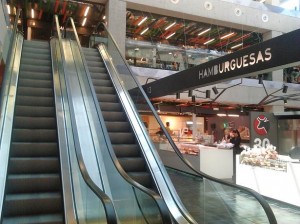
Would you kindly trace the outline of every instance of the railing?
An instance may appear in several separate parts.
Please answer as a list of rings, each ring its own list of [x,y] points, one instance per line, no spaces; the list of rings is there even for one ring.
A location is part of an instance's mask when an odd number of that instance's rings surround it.
[[[209,189],[217,189],[214,195],[215,199],[220,201],[219,205],[220,204],[224,204],[225,207],[227,207],[228,217],[232,217],[234,212],[229,206],[237,206],[235,205],[228,205],[220,195],[219,193],[221,188],[224,188],[224,191],[229,191],[225,188],[235,189],[233,190],[241,191],[246,194],[253,199],[253,203],[256,203],[256,207],[261,209],[266,216],[265,218],[272,224],[276,224],[277,222],[273,212],[268,204],[261,195],[254,191],[250,189],[217,179],[200,172],[192,166],[188,160],[183,156],[172,139],[158,115],[156,111],[150,102],[146,94],[137,81],[134,75],[133,75],[130,67],[126,61],[119,52],[117,45],[104,24],[102,24],[104,30],[107,35],[105,45],[107,45],[108,52],[114,65],[117,70],[125,88],[129,91],[132,99],[135,103],[136,107],[136,111],[138,111],[140,106],[147,107],[147,110],[151,112],[154,117],[152,127],[160,127],[163,131],[166,138],[166,148],[177,154],[177,161],[195,172],[198,176],[203,178],[209,182],[209,185],[214,186]],[[205,212],[214,212],[208,210]],[[158,152],[161,149],[157,148]],[[140,113],[140,118],[142,115]]]
[[[9,47],[8,58],[5,69],[4,77],[2,86],[1,91],[1,106],[0,129],[0,164],[1,168],[0,181],[0,210],[2,213],[2,210],[5,192],[5,187],[7,176],[8,163],[10,151],[11,135],[12,131],[13,119],[15,105],[17,85],[18,80],[21,55],[23,40],[23,36],[18,30],[18,19],[23,11],[18,10],[14,24],[13,30]]]

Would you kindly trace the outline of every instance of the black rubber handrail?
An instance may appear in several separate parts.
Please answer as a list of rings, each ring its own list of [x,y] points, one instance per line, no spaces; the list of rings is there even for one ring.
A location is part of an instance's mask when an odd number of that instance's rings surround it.
[[[131,69],[126,60],[125,60],[123,56],[122,59],[127,68],[130,72],[130,74],[135,82],[136,84],[138,89],[141,93],[152,112],[152,113],[163,131],[170,144],[179,158],[192,170],[201,177],[222,184],[248,192],[251,195],[255,198],[256,198],[263,208],[267,216],[270,223],[271,224],[277,224],[277,221],[273,212],[270,206],[266,201],[260,194],[253,190],[249,188],[238,185],[231,183],[215,178],[197,170],[191,165],[189,161],[185,159],[180,151],[177,147],[172,138],[166,129],[163,123],[159,117],[155,109],[151,103],[147,95],[144,90],[139,83],[131,70]],[[116,47],[118,48],[119,52],[121,52],[113,37],[111,35],[106,26],[103,22],[101,22],[95,27],[95,31],[99,31],[99,27],[104,29],[113,41]]]

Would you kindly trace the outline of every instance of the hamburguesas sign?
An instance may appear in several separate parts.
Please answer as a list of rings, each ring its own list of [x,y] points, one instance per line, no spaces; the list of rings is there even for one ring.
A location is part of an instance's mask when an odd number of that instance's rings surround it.
[[[143,86],[144,89],[150,98],[163,96],[201,87],[221,82],[238,78],[247,77],[273,71],[284,68],[294,66],[300,64],[300,29],[291,32],[238,51],[226,55],[188,69],[150,83]]]
[[[203,79],[210,76],[215,75],[216,75],[232,71],[254,65],[259,63],[263,63],[269,61],[272,57],[271,48],[267,48],[263,51],[259,50],[258,52],[254,53],[247,54],[243,56],[241,56],[237,58],[231,59],[233,60],[223,62],[211,67],[205,68],[201,70],[199,70],[199,79]]]

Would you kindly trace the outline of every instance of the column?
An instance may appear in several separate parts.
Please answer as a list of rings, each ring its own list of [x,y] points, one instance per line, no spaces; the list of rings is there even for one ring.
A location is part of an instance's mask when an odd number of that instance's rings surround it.
[[[193,136],[193,140],[196,140],[198,136],[197,135],[197,118],[195,113],[193,113],[192,116],[192,120],[193,124],[192,129]]]
[[[284,78],[283,80],[283,69],[279,69],[281,70],[278,70],[271,72],[270,77],[268,77],[268,80],[283,82]],[[275,31],[271,31],[269,32],[268,32],[264,34],[263,35],[263,39],[266,40],[282,35],[282,32]]]
[[[117,43],[118,46],[123,56],[125,56],[125,50],[126,30],[126,3],[125,1],[117,0],[109,0],[107,4],[106,5],[106,11],[107,25],[108,29]]]
[[[264,111],[267,112],[271,112],[269,113],[276,112],[284,112],[284,103],[280,101],[278,101],[278,103],[279,105],[270,105],[264,106]],[[282,82],[284,81],[283,70],[284,69],[279,69],[281,70],[278,70],[271,72],[271,77],[268,78],[269,80]],[[272,31],[268,32],[263,35],[263,39],[266,40],[276,37],[283,34],[282,33],[282,32],[275,31]],[[281,103],[283,105],[280,105]]]

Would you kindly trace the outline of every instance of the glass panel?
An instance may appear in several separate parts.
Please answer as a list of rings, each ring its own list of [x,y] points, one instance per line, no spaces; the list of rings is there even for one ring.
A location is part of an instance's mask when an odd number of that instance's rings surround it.
[[[74,196],[76,206],[75,206],[78,219],[79,223],[107,223],[106,215],[104,207],[102,202],[98,196],[94,193],[86,183],[83,178],[77,161],[78,161],[76,157],[75,152],[70,152],[71,154],[72,177],[73,182]]]

